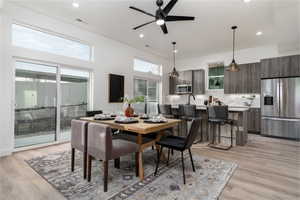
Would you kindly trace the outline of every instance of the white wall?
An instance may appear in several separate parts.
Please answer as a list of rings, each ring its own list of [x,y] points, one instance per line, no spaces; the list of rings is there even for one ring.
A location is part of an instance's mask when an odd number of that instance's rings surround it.
[[[208,98],[209,95],[213,95],[213,96],[218,98],[225,103],[229,105],[236,106],[244,106],[243,101],[244,103],[245,99],[241,97],[245,95],[228,95],[224,94],[224,90],[208,90],[208,63],[220,62],[224,62],[225,66],[228,66],[232,60],[232,52],[226,52],[204,56],[199,55],[199,57],[187,58],[178,60],[177,63],[178,69],[179,71],[195,69],[204,69],[205,73],[206,95],[198,95],[196,100],[196,104],[203,104],[203,101]],[[279,54],[278,45],[268,45],[254,48],[243,49],[236,52],[236,59],[235,59],[238,64],[242,64],[258,62],[262,59],[265,58],[277,57],[287,55],[300,54],[300,52],[296,49],[295,51],[281,52]],[[170,95],[166,97],[166,102],[173,104],[187,103],[187,96]],[[260,99],[259,95],[255,95],[257,96],[253,104],[255,108],[260,106],[259,98]]]
[[[157,64],[162,64],[164,77],[163,80],[162,94],[166,95],[168,91],[168,81],[166,73],[170,71],[168,61],[161,57],[147,53],[118,42],[78,28],[72,25],[63,23],[49,17],[38,14],[28,10],[10,5],[6,5],[4,12],[0,11],[0,45],[0,67],[0,91],[2,96],[0,99],[0,109],[1,113],[0,118],[0,156],[11,152],[14,147],[14,134],[13,130],[14,122],[14,76],[13,57],[18,57],[57,63],[91,70],[94,78],[93,103],[94,109],[101,109],[107,111],[114,111],[122,109],[122,104],[112,104],[108,103],[108,74],[113,73],[120,74],[125,76],[125,94],[133,96],[133,78],[135,74],[133,70],[133,60],[135,57],[147,60]],[[94,62],[88,62],[60,56],[10,46],[10,28],[13,21],[27,24],[48,30],[85,41],[94,46]],[[5,39],[2,34],[6,34]],[[4,55],[3,51],[7,52]]]

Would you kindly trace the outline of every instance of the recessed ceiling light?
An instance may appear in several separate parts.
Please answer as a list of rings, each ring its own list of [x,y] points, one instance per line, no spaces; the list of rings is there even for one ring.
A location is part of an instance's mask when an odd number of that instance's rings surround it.
[[[77,2],[73,2],[72,5],[73,7],[78,8],[79,7],[79,3]]]
[[[244,3],[248,3],[252,1],[250,0],[243,0]]]
[[[175,48],[174,53],[178,53],[178,50],[176,49]]]
[[[142,34],[139,34],[140,39],[141,38],[144,38],[144,34],[140,33]]]
[[[262,35],[263,34],[262,31],[259,31],[255,34],[258,36]]]

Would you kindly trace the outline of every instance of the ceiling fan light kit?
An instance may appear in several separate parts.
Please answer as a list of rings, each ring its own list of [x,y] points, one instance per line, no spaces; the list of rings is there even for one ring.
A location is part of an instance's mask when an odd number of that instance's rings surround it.
[[[163,5],[163,0],[157,0],[156,3],[156,4],[158,7],[157,11],[156,11],[155,15],[135,7],[131,6],[129,8],[149,16],[155,18],[155,20],[150,21],[138,26],[134,27],[133,30],[136,30],[142,27],[152,23],[156,22],[156,24],[160,26],[164,34],[167,34],[168,32],[167,25],[166,27],[166,22],[179,21],[192,21],[196,18],[195,17],[185,16],[176,16],[168,15],[173,8],[177,2],[179,0],[171,0],[163,9],[161,8]]]

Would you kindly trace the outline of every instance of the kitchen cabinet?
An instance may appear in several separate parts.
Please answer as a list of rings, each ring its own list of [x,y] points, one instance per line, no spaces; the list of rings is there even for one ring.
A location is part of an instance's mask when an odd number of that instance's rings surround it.
[[[178,83],[176,84],[190,84],[190,85],[192,84],[193,76],[193,72],[192,70],[188,70],[186,71],[181,71],[179,72]]]
[[[247,64],[243,64],[239,65],[240,71],[237,72],[233,72],[225,71],[224,76],[224,93],[227,94],[233,94],[254,93],[260,93],[260,63],[251,63]]]
[[[289,77],[300,76],[300,55],[295,55],[293,56],[288,56],[275,58],[263,59],[261,61],[261,78],[272,78],[285,77]]]
[[[259,108],[250,108],[248,112],[248,117],[247,115],[248,123],[248,132],[259,133],[261,130],[261,109]]]
[[[193,94],[196,95],[201,94],[205,94],[205,71],[201,69],[202,70],[193,70]]]

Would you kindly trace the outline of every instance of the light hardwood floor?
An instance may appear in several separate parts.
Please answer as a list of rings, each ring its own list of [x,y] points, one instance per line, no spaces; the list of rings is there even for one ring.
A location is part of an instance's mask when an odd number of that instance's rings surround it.
[[[224,190],[220,198],[222,200],[263,200],[267,199],[274,200],[295,200],[300,199],[300,144],[299,142],[262,137],[250,134],[248,146],[240,147],[235,147],[229,151],[223,151],[209,148],[203,145],[195,145],[192,152],[198,154],[208,157],[226,160],[236,162],[239,166]],[[16,153],[11,156],[5,157],[0,159],[0,200],[61,200],[65,198],[29,167],[24,161],[33,157],[40,156],[69,149],[69,143]]]

